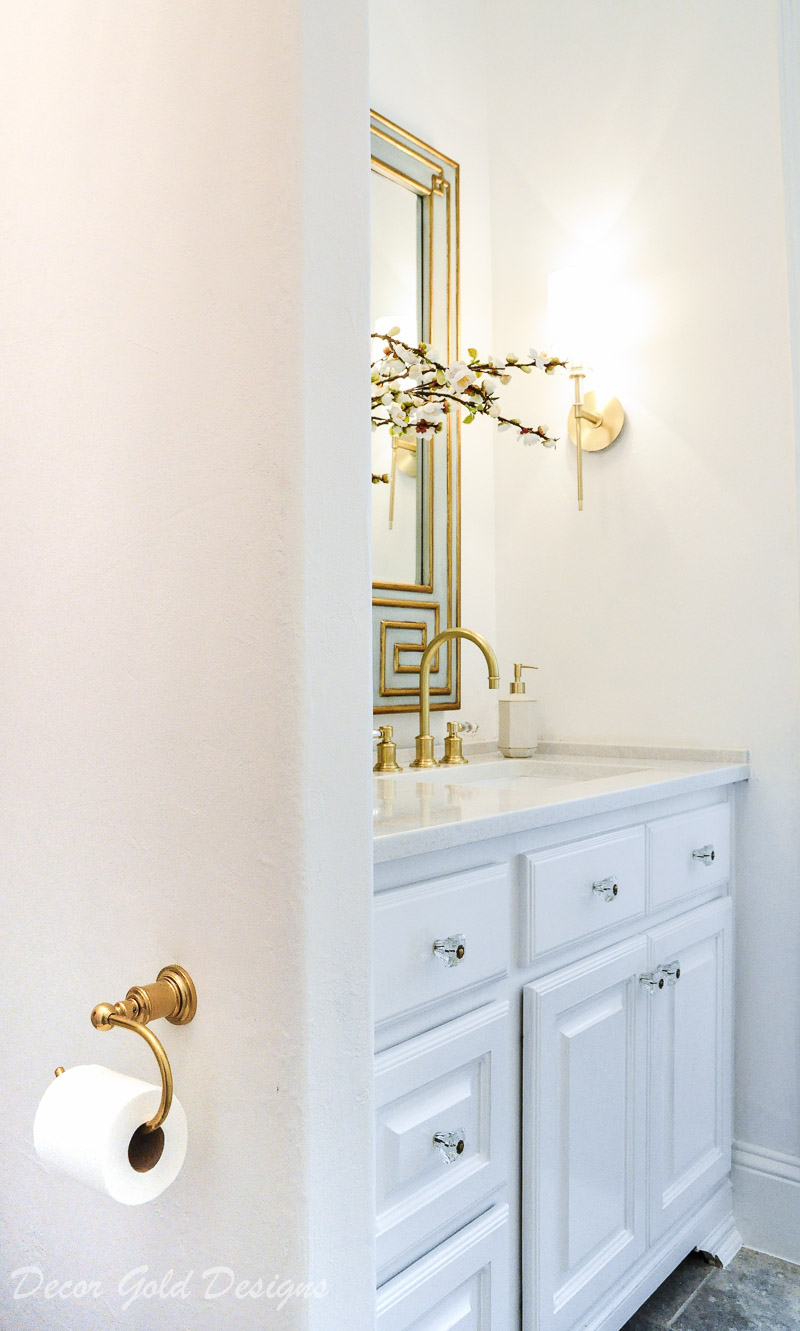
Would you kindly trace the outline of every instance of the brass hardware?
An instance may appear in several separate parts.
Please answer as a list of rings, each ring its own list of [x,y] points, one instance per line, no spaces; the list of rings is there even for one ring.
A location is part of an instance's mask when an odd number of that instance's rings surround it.
[[[438,1147],[445,1163],[450,1165],[465,1151],[465,1142],[463,1130],[455,1132],[438,1132],[433,1135],[433,1143]]]
[[[577,448],[578,509],[583,510],[583,451],[595,452],[605,449],[619,436],[625,421],[624,411],[617,397],[612,397],[601,412],[597,413],[595,394],[591,390],[583,398],[582,383],[585,376],[583,368],[579,363],[570,366],[570,377],[573,381],[574,393],[574,404],[568,415],[568,435]]]
[[[514,663],[514,680],[510,685],[510,694],[525,694],[526,690],[525,684],[522,680],[522,670],[527,669],[538,669],[537,666]]]
[[[377,760],[373,768],[373,772],[384,773],[395,773],[403,770],[397,762],[397,746],[393,739],[393,728],[390,724],[380,727],[377,732],[373,732],[373,738],[377,737],[379,741],[377,748]]]
[[[165,1017],[171,1024],[180,1025],[189,1023],[196,1013],[197,999],[195,986],[187,971],[176,963],[161,969],[155,983],[130,988],[125,999],[114,1004],[102,1003],[96,1005],[91,1014],[92,1023],[97,1030],[106,1031],[115,1026],[131,1031],[141,1036],[150,1047],[158,1063],[162,1082],[161,1101],[156,1115],[141,1127],[143,1132],[151,1133],[160,1128],[169,1113],[173,1096],[173,1078],[167,1054],[157,1037],[149,1030],[147,1022]]]
[[[430,732],[430,671],[432,658],[440,646],[448,640],[463,638],[476,644],[483,653],[487,663],[489,674],[489,689],[497,689],[500,683],[499,668],[494,651],[485,639],[473,631],[459,627],[445,629],[434,637],[423,652],[420,665],[420,684],[419,688],[420,700],[420,732],[416,738],[416,756],[414,761],[409,765],[413,768],[429,768],[437,765],[434,753],[434,742]]]
[[[444,961],[446,968],[452,968],[458,965],[463,959],[465,955],[465,934],[456,934],[443,939],[434,940],[433,953]]]
[[[64,1066],[60,1066],[55,1069],[54,1075],[56,1078],[64,1074],[65,1070]]]
[[[668,985],[674,986],[680,978],[681,974],[680,962],[676,960],[659,967]]]
[[[444,757],[440,760],[440,765],[465,765],[469,762],[463,755],[463,744],[460,733],[462,724],[454,722],[447,722],[447,735],[444,741]]]
[[[593,882],[592,887],[593,893],[601,897],[608,903],[618,896],[618,885],[616,881],[613,877],[607,877],[603,879]]]
[[[388,474],[385,473],[381,474],[371,473],[372,484],[374,485],[383,483],[384,484],[388,484],[390,483]]]
[[[639,977],[640,983],[651,993],[664,989],[665,979],[660,969],[657,969],[650,973],[644,974]]]
[[[715,860],[715,850],[713,846],[709,844],[697,849],[692,852],[692,858],[701,862],[707,866],[711,865]]]

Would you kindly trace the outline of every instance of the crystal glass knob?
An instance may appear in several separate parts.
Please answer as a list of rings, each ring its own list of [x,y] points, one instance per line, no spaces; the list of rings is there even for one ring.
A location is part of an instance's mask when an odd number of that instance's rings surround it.
[[[451,1164],[465,1151],[465,1143],[463,1129],[455,1132],[438,1132],[434,1134],[433,1141],[438,1148],[443,1159],[446,1164]]]
[[[681,970],[679,961],[673,961],[659,968],[665,979],[667,984],[674,986],[680,978]]]
[[[446,938],[435,940],[433,944],[433,953],[444,961],[445,965],[449,968],[456,966],[462,961],[465,955],[465,934],[456,934]]]
[[[665,979],[659,968],[652,972],[644,974],[639,977],[640,983],[651,993],[664,989],[665,983]]]
[[[593,882],[592,889],[595,894],[608,902],[612,901],[618,894],[618,884],[613,876]]]
[[[692,852],[692,858],[701,862],[708,866],[714,862],[715,858],[715,850],[713,845],[706,845],[697,849]]]

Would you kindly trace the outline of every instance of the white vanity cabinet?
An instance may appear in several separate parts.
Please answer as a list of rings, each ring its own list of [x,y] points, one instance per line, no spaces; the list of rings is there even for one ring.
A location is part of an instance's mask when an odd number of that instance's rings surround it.
[[[500,835],[376,864],[376,1138],[378,1329],[399,1331],[617,1331],[694,1246],[729,1260],[740,1246],[731,1212],[732,876],[732,784],[578,816]]]

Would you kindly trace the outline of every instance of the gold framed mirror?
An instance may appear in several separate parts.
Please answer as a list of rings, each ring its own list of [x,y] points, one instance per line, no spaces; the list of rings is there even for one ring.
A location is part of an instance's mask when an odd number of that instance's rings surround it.
[[[417,710],[420,657],[429,639],[442,629],[460,624],[460,414],[449,413],[445,430],[426,441],[391,435],[387,426],[372,431],[373,704],[376,714]],[[371,116],[371,315],[373,332],[385,333],[395,326],[408,344],[428,343],[450,362],[459,356],[459,167],[453,160],[374,111]],[[440,710],[460,707],[460,644],[452,643],[440,652],[432,674],[431,706]],[[381,353],[380,341],[372,340],[373,360]]]

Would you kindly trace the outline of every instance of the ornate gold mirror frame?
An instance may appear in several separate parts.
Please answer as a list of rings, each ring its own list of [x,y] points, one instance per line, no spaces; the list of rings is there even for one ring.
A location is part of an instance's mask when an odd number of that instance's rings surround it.
[[[445,429],[416,449],[416,467],[412,469],[400,451],[391,458],[408,475],[417,474],[417,582],[396,582],[377,580],[373,582],[373,703],[376,714],[418,710],[420,660],[427,643],[441,629],[460,625],[460,416],[456,410],[448,415]],[[459,356],[459,168],[455,162],[374,111],[371,116],[371,170],[414,194],[418,201],[418,305],[421,340],[435,347],[449,362]],[[437,711],[460,707],[460,643],[452,642],[439,652],[431,673],[431,707]],[[380,344],[373,343],[371,359],[375,359]]]

